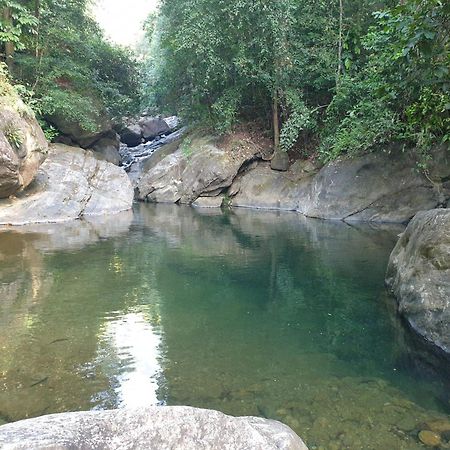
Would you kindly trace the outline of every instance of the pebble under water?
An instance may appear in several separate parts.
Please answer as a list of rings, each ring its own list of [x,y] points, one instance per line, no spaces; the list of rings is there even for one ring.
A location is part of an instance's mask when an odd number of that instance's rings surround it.
[[[445,378],[432,372],[395,312],[395,301],[386,294],[383,281],[388,258],[402,228],[347,224],[306,219],[296,214],[242,210],[197,210],[187,207],[156,205],[137,205],[133,213],[64,224],[30,226],[0,231],[0,423],[57,412],[152,405],[188,405],[215,409],[234,415],[252,415],[273,418],[288,424],[304,439],[310,449],[427,449],[421,441],[434,434],[443,449],[450,438],[450,402]]]

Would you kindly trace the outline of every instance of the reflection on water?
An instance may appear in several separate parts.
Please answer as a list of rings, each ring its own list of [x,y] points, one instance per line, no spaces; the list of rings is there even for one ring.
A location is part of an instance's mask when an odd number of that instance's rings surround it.
[[[449,396],[442,380],[420,368],[408,338],[392,309],[392,300],[385,295],[383,281],[387,258],[402,228],[359,226],[305,219],[295,214],[239,210],[227,213],[179,207],[138,205],[134,215],[126,214],[89,222],[28,227],[0,232],[0,420],[9,421],[54,412],[161,404],[185,404],[216,409],[236,415],[259,415],[284,421],[304,437],[311,449],[379,448],[422,449],[416,434],[434,419],[448,420]]]
[[[158,404],[157,392],[158,388],[158,378],[162,372],[158,358],[161,344],[161,338],[150,323],[146,314],[140,313],[127,313],[116,321],[107,323],[105,332],[101,339],[107,346],[116,349],[119,366],[126,368],[118,377],[116,391],[120,407],[138,407],[144,405],[154,405]]]

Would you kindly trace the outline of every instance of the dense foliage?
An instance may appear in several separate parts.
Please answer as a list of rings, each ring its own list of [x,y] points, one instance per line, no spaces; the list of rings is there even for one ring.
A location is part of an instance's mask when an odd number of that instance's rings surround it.
[[[0,44],[12,75],[17,82],[25,86],[24,94],[28,95],[39,116],[51,121],[55,117],[63,117],[67,120],[78,124],[82,129],[94,131],[99,118],[103,116],[118,120],[125,115],[135,112],[139,104],[139,89],[138,65],[130,51],[113,46],[105,40],[97,24],[87,13],[88,0],[32,0],[26,1],[0,0],[0,5],[3,15],[0,24]]]
[[[406,0],[397,5],[390,0],[326,1],[284,0],[162,0],[158,16],[147,23],[147,34],[152,36],[145,80],[148,106],[178,114],[225,131],[241,120],[258,120],[273,130],[276,147],[286,150],[296,147],[302,152],[311,151],[306,142],[320,143],[316,148],[324,159],[332,159],[344,153],[352,154],[371,150],[384,143],[398,140],[425,150],[432,145],[449,139],[449,3],[438,0]]]

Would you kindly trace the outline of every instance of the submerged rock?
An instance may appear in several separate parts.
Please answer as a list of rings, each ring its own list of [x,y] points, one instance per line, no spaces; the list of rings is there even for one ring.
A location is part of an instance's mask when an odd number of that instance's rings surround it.
[[[133,200],[133,189],[130,181],[124,170],[106,161],[97,159],[92,152],[60,144],[52,145],[46,161],[41,167],[34,183],[25,191],[13,199],[0,201],[0,224],[13,225],[22,225],[31,223],[50,222],[62,222],[90,215],[111,214],[131,209]]]
[[[231,417],[214,410],[205,410],[188,407],[152,407],[144,409],[82,412],[51,415],[17,422],[0,427],[0,446],[7,446],[9,450],[56,448],[63,450],[103,448],[114,449],[130,449],[134,448],[195,450],[199,449],[268,450],[307,450],[306,444],[288,427],[279,422],[255,417]]]
[[[441,439],[439,435],[431,431],[425,430],[421,430],[423,431],[420,431],[418,436],[420,441],[424,444],[430,447],[437,447],[441,445],[442,443]]]
[[[40,166],[45,159],[48,148],[48,144],[40,127],[31,110],[17,97],[11,89],[10,95],[6,95],[0,98],[0,198],[5,198],[27,187],[33,180]]]
[[[386,284],[397,299],[400,313],[407,319],[413,329],[427,341],[450,357],[450,209],[437,209],[418,213],[401,236],[390,257],[386,278]]]

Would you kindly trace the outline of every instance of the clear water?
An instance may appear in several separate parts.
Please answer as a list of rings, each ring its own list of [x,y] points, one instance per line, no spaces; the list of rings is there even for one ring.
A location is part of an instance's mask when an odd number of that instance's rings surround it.
[[[297,431],[312,449],[423,449],[416,435],[428,420],[449,419],[447,392],[443,380],[417,369],[406,332],[394,313],[393,300],[386,296],[383,283],[387,261],[401,228],[358,226],[312,220],[294,214],[241,210],[225,213],[172,206],[139,206],[134,213],[70,224],[34,226],[0,232],[0,420],[6,422],[55,412],[162,404],[182,404],[216,409],[236,415],[257,415],[281,420]]]

